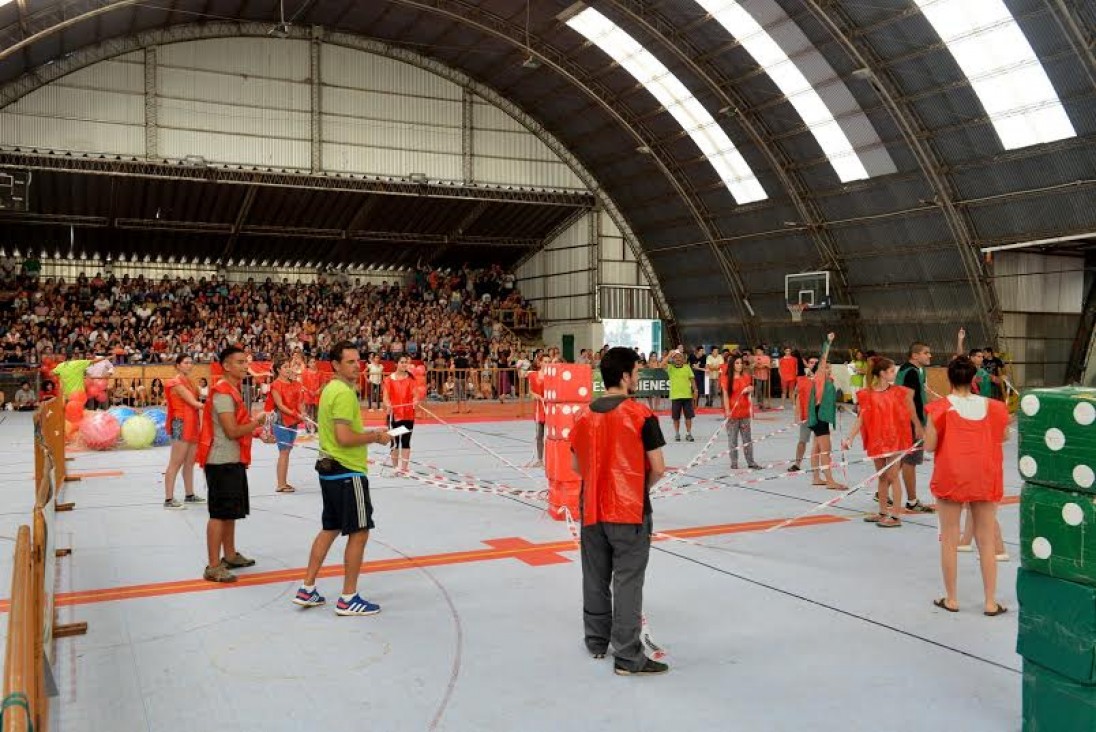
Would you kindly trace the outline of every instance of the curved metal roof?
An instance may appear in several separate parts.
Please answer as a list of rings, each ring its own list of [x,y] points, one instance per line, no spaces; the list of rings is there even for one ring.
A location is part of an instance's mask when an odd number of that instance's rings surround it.
[[[1032,46],[1077,133],[1074,138],[1006,151],[955,58],[913,0],[883,3],[804,0],[741,0],[773,35],[796,33],[795,62],[818,89],[830,81],[848,92],[841,124],[855,133],[854,119],[895,170],[843,183],[802,117],[743,45],[695,1],[594,0],[587,2],[641,44],[687,87],[731,139],[768,194],[765,200],[740,206],[675,118],[622,67],[559,18],[574,9],[570,0],[287,0],[284,13],[292,24],[365,35],[433,58],[500,92],[563,142],[607,191],[648,253],[679,328],[693,342],[724,339],[730,331],[749,339],[784,340],[803,332],[787,322],[782,280],[789,271],[832,270],[837,301],[861,307],[833,318],[834,326],[875,348],[893,349],[916,338],[950,343],[957,325],[966,325],[975,343],[994,338],[998,306],[977,248],[1048,236],[1096,231],[1096,206],[1092,206],[1096,148],[1096,70],[1092,47],[1096,8],[1070,0],[1008,0],[1006,5]],[[17,0],[0,9],[0,85],[23,77],[85,47],[147,31],[201,23],[240,20],[278,24],[280,3],[270,0],[95,1]]]

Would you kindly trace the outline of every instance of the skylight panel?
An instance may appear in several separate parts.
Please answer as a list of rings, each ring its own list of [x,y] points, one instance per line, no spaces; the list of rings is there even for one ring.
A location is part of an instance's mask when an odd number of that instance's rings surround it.
[[[652,54],[627,33],[598,11],[588,7],[566,20],[566,24],[595,44],[646,88],[686,131],[709,161],[736,201],[741,204],[767,199],[767,195],[745,160],[719,125],[682,82],[675,76]]]
[[[1076,133],[1045,71],[1024,34],[1002,0],[915,0],[924,15],[947,46],[987,113],[1005,149],[1012,149],[1074,137]]]
[[[735,0],[695,0],[731,34],[769,76],[787,100],[796,110],[814,136],[842,182],[869,178],[868,172],[848,137],[837,123],[832,113],[812,85],[771,35]]]

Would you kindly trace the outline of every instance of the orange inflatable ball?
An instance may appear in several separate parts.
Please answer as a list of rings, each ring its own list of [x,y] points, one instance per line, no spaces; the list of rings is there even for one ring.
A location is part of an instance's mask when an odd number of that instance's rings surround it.
[[[65,425],[65,435],[66,441],[72,440],[78,433],[80,428],[80,424],[66,420]]]
[[[78,426],[82,421],[84,417],[84,403],[76,399],[70,399],[65,406],[65,417],[67,422],[74,423]]]

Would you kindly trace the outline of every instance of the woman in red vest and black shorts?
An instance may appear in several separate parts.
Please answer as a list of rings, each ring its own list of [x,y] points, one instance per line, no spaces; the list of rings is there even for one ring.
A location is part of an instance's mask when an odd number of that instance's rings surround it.
[[[415,417],[415,409],[419,398],[419,384],[408,370],[410,359],[404,355],[398,359],[396,370],[383,382],[383,405],[388,414],[389,429],[404,427],[409,431],[392,439],[391,446],[392,466],[403,471],[409,470],[411,440]]]
[[[186,508],[186,504],[201,504],[205,501],[194,493],[193,477],[200,426],[200,411],[202,407],[197,387],[190,377],[194,365],[191,356],[181,355],[175,360],[176,376],[166,382],[167,424],[172,441],[171,452],[165,474],[165,493],[164,508],[176,510]],[[174,489],[177,476],[182,469],[185,494],[184,503],[174,499]]]

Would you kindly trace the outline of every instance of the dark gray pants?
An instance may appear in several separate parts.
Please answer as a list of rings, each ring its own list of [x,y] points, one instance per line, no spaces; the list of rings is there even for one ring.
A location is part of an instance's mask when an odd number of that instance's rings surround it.
[[[644,581],[650,548],[651,518],[647,516],[643,524],[622,524],[602,523],[581,527],[581,555],[583,574],[583,603],[585,643],[591,653],[604,653],[611,642],[618,664],[633,671],[641,668],[647,659],[640,639]]]
[[[535,437],[536,443],[537,458],[539,461],[543,461],[545,428],[545,423],[537,421],[536,424],[536,433]]]
[[[738,468],[738,451],[739,435],[744,446],[743,451],[748,465],[753,465],[754,461],[751,430],[751,418],[729,418],[727,429],[731,465],[732,469]]]

